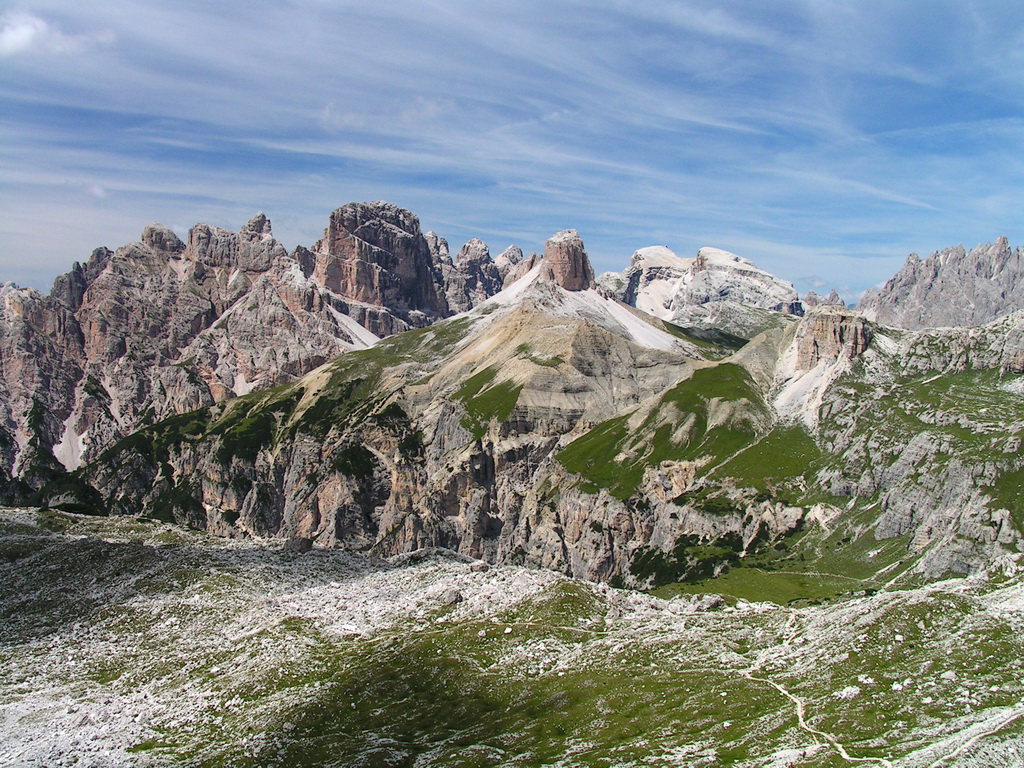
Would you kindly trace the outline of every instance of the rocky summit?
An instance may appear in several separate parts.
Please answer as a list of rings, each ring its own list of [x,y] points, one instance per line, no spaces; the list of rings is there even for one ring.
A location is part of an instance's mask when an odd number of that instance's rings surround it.
[[[916,253],[909,256],[903,268],[881,288],[867,291],[858,308],[870,319],[887,325],[914,330],[932,327],[980,325],[1024,307],[1024,248],[1012,249],[1006,237],[1000,237],[997,241],[967,250],[962,245],[936,252],[922,260]]]
[[[592,288],[594,284],[594,274],[585,251],[582,240],[576,230],[565,230],[551,237],[545,245],[542,275],[544,279],[550,280],[567,291],[582,291]]]
[[[721,249],[706,247],[700,249],[694,258],[681,258],[664,246],[652,246],[637,250],[632,256],[629,267],[621,273],[605,273],[598,279],[603,291],[624,302],[677,325],[713,328],[749,338],[782,321],[779,315],[802,315],[805,309],[792,285],[755,266],[752,262]]]

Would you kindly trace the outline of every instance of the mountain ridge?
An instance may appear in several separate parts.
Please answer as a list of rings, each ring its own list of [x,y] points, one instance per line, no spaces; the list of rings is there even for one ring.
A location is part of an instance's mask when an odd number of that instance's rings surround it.
[[[872,544],[890,553],[876,564],[927,579],[976,570],[1016,548],[1023,519],[1014,500],[1024,414],[1019,398],[992,382],[1018,382],[1022,367],[1024,312],[980,328],[910,333],[878,326],[851,309],[824,304],[733,349],[720,347],[590,289],[574,290],[585,268],[556,270],[541,257],[518,282],[468,312],[339,358],[294,383],[158,425],[117,445],[80,477],[116,512],[162,516],[227,535],[294,536],[383,556],[439,546],[492,562],[539,566],[594,580],[637,586],[712,577],[749,559],[794,567],[796,551],[828,569],[827,549],[850,541],[857,569],[869,567]],[[979,416],[971,410],[978,401],[989,403]]]
[[[1021,405],[1015,389],[1024,370],[1021,313],[982,326],[911,332],[886,327],[830,300],[800,302],[791,286],[723,250],[703,249],[689,262],[659,248],[638,251],[626,281],[594,277],[580,234],[567,229],[549,238],[542,256],[507,248],[498,268],[482,241],[471,240],[452,261],[446,243],[398,206],[354,203],[337,210],[315,249],[285,253],[261,213],[237,234],[197,224],[187,244],[157,224],[147,227],[142,241],[75,267],[46,301],[23,289],[5,287],[4,398],[40,425],[0,442],[41,504],[166,518],[226,535],[296,537],[387,556],[425,547],[446,547],[493,562],[551,567],[575,576],[636,586],[714,576],[749,561],[796,562],[771,553],[798,550],[826,568],[824,548],[852,540],[862,569],[872,540],[893,557],[878,567],[912,569],[921,579],[974,570],[1014,550],[1020,537]],[[140,413],[136,403],[142,376],[145,397],[160,397],[168,410]],[[33,400],[43,381],[71,382],[45,391],[65,405]],[[343,335],[348,341],[340,358],[322,352]],[[656,301],[673,322],[636,309]],[[383,331],[411,327],[377,342],[366,326]],[[732,320],[732,334],[711,323],[718,313]],[[451,303],[470,307],[449,317]],[[905,542],[902,559],[889,543]]]
[[[857,308],[870,319],[892,326],[916,330],[932,327],[981,325],[1009,312],[1024,308],[1024,247],[1012,249],[1006,237],[1001,235],[994,243],[980,245],[968,251],[961,245],[935,252],[923,260],[916,254],[909,255],[902,269],[881,287],[867,291]]]

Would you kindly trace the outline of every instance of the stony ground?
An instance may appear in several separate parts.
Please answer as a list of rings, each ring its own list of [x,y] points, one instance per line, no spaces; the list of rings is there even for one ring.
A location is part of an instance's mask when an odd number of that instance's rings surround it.
[[[0,766],[719,766],[840,766],[858,763],[911,768],[1024,765],[1024,590],[1014,562],[1003,563],[989,577],[791,606],[688,594],[669,600],[518,568],[491,568],[437,552],[384,563],[325,549],[299,554],[268,544],[222,540],[159,523],[79,517],[48,512],[5,511],[0,523]]]

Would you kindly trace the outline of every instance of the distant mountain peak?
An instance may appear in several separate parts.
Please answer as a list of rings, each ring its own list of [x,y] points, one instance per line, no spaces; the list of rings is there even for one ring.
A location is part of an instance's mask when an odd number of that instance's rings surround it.
[[[185,250],[185,245],[171,229],[157,222],[153,222],[145,227],[141,236],[141,242],[158,251],[169,253],[180,253]]]
[[[969,251],[960,245],[935,252],[923,259],[916,254],[909,255],[902,269],[880,288],[868,291],[857,307],[865,316],[882,324],[913,330],[935,327],[980,325],[1024,307],[1024,248],[1012,249],[1007,238],[1002,236],[992,243],[979,245]]]
[[[778,278],[736,254],[715,247],[701,247],[694,258],[681,258],[665,246],[648,246],[633,253],[629,267],[621,273],[604,273],[599,280],[602,290],[628,304],[662,319],[684,326],[720,326],[725,330],[748,338],[779,319],[778,314],[799,314],[803,311],[793,285]]]

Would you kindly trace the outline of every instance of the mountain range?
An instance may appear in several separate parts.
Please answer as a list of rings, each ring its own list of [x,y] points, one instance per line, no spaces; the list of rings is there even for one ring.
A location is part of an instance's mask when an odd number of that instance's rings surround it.
[[[639,249],[624,272],[595,277],[579,234],[569,229],[550,238],[541,256],[510,247],[494,260],[483,242],[471,239],[453,259],[443,238],[422,231],[415,215],[388,203],[349,204],[333,212],[320,242],[289,253],[274,239],[266,216],[258,215],[237,233],[197,224],[184,244],[169,229],[151,224],[138,242],[112,252],[103,248],[56,280],[51,295],[5,285],[0,340],[3,478],[8,502],[171,520],[226,536],[274,537],[385,556],[439,546],[491,562],[539,566],[592,580],[641,587],[707,578],[745,567],[832,572],[868,590],[896,578],[926,580],[978,570],[1017,552],[1024,520],[1024,320],[1012,281],[1021,260],[1006,243],[914,261],[855,312],[836,296],[799,298],[792,286],[727,251],[704,247],[690,260],[661,247]],[[926,309],[971,296],[968,314]]]

